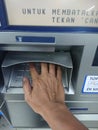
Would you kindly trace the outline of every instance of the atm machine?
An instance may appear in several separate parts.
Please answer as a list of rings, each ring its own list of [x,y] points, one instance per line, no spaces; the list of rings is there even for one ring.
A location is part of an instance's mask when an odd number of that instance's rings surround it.
[[[59,0],[61,1],[53,0],[45,0],[41,1],[37,0],[0,0],[0,52],[3,53],[2,57],[1,66],[0,66],[2,73],[0,74],[2,78],[3,83],[0,87],[1,92],[3,96],[4,106],[6,111],[5,116],[9,122],[11,126],[16,127],[41,128],[45,128],[49,127],[42,117],[32,111],[32,110],[27,104],[24,99],[24,95],[22,85],[22,80],[25,75],[31,80],[29,68],[29,63],[33,61],[40,72],[40,62],[51,63],[61,66],[62,72],[62,80],[66,97],[65,103],[66,103],[69,109],[74,115],[77,118],[89,128],[94,127],[98,127],[98,1],[96,0]]]

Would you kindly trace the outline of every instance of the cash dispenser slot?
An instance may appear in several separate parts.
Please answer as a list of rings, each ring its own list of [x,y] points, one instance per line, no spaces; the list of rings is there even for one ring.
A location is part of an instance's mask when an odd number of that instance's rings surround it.
[[[40,71],[40,62],[51,63],[62,66],[61,67],[62,73],[62,80],[65,91],[65,93],[70,94],[74,94],[74,91],[71,80],[72,76],[72,72],[73,68],[71,57],[69,52],[56,52],[50,53],[30,52],[8,52],[8,53],[5,58],[2,65],[2,69],[4,80],[4,89],[6,93],[9,90],[10,93],[10,89],[18,88],[22,88],[22,80],[24,76],[27,76],[30,80],[32,83],[29,68],[29,63],[33,61],[38,71]]]

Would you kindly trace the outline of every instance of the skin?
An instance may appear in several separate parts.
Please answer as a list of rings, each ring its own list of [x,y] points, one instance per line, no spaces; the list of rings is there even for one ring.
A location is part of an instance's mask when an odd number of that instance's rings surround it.
[[[41,63],[41,74],[38,73],[33,63],[30,63],[30,71],[33,82],[32,85],[30,83],[28,78],[24,77],[23,82],[23,87],[25,96],[25,100],[28,104],[34,111],[42,116],[47,122],[52,129],[53,130],[89,130],[83,124],[76,119],[68,109],[64,102],[65,98],[64,89],[63,90],[62,80],[62,76],[61,69],[59,66],[55,67],[55,65],[51,64],[49,64],[49,66],[45,63]]]

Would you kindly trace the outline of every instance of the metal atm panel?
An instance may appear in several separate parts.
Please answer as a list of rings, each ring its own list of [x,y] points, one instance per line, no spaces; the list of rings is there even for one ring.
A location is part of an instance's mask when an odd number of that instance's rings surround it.
[[[27,76],[31,79],[29,72],[29,62],[34,62],[40,73],[40,62],[51,63],[61,66],[62,70],[62,79],[65,90],[66,99],[65,102],[72,113],[81,121],[88,127],[97,127],[98,117],[98,5],[98,0],[89,1],[91,0],[68,0],[70,1],[64,0],[58,1],[48,0],[48,2],[45,0],[41,1],[41,5],[38,0],[23,0],[19,1],[13,0],[0,0],[0,51],[4,54],[0,56],[0,61],[1,69],[3,74],[0,75],[2,83],[0,86],[0,90],[3,95],[4,104],[3,110],[6,110],[7,113],[4,114],[6,118],[13,127],[29,127],[44,128],[48,126],[44,120],[38,115],[34,113],[24,100],[24,96],[22,86],[22,80],[23,76]],[[34,11],[35,8],[35,15]]]
[[[39,64],[40,62],[53,63],[61,66],[62,68],[62,73],[63,71],[62,78],[63,84],[69,84],[69,87],[65,87],[66,100],[65,101],[68,107],[73,114],[88,127],[95,127],[97,123],[97,115],[98,117],[97,110],[98,110],[97,93],[91,92],[83,92],[83,87],[85,82],[85,78],[88,76],[84,74],[87,73],[94,78],[95,75],[97,75],[97,69],[90,65],[89,64],[84,66],[84,60],[87,62],[93,61],[93,59],[86,58],[89,57],[89,53],[91,50],[89,47],[85,48],[84,46],[74,46],[74,45],[69,47],[67,51],[63,52],[52,52],[48,53],[44,52],[45,53],[39,52],[14,52],[8,52],[6,55],[2,65],[2,69],[4,81],[4,86],[2,90],[3,95],[6,102],[11,121],[9,122],[15,127],[49,127],[46,123],[40,116],[35,114],[27,104],[25,103],[24,98],[22,86],[22,78],[23,76],[27,76],[30,78],[29,72],[29,68],[28,63],[31,62],[35,62],[37,68],[39,68]],[[19,81],[17,85],[17,78],[13,78],[18,76],[21,77],[20,84]],[[20,117],[28,117],[23,120],[20,121]],[[87,54],[86,52],[86,48],[90,49]],[[91,52],[94,52],[94,56],[96,57],[96,53],[93,51]],[[20,73],[21,70],[24,73]],[[32,120],[35,123],[31,123]],[[68,76],[68,72],[69,74],[69,79]],[[15,87],[15,83],[16,81],[16,85]],[[16,117],[16,113],[18,113],[17,115]],[[94,72],[94,75],[90,75],[93,74]],[[28,121],[31,120],[30,122]]]

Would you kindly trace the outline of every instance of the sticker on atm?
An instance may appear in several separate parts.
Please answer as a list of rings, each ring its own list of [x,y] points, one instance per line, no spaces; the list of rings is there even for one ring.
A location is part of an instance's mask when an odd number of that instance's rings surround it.
[[[90,94],[88,93],[92,94],[90,93],[94,94],[98,94],[98,76],[94,76],[90,75],[92,76],[86,76],[83,87],[82,92],[83,93],[87,93]]]

